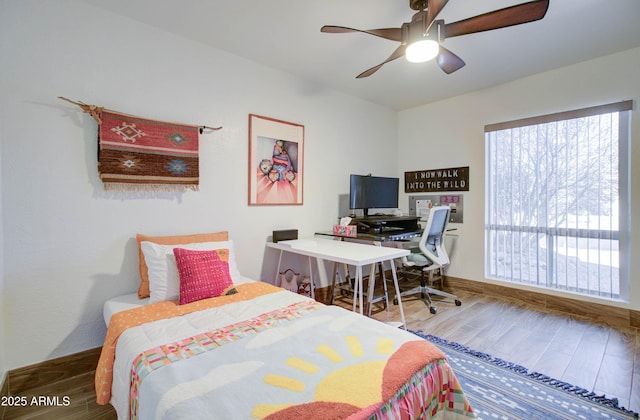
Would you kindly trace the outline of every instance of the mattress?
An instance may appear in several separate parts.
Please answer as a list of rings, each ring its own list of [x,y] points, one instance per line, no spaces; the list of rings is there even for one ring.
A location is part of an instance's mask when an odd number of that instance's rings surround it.
[[[108,326],[111,318],[115,313],[122,311],[127,310],[146,305],[149,301],[149,298],[139,299],[137,292],[125,295],[119,296],[112,298],[105,302],[103,309],[103,317],[106,325]]]

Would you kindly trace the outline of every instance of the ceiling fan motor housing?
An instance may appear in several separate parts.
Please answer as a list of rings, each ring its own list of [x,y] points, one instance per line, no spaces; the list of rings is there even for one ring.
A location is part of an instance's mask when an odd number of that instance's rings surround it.
[[[427,11],[420,11],[414,14],[410,23],[405,23],[402,25],[403,43],[407,45],[420,40],[427,38],[439,41],[436,31],[431,31],[427,24]],[[437,25],[430,25],[435,29],[437,29]]]

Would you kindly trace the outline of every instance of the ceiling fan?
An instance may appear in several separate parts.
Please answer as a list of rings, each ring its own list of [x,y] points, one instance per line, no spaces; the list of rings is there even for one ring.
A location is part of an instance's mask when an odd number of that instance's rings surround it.
[[[400,46],[383,62],[359,74],[356,78],[363,78],[372,75],[385,64],[404,55],[410,62],[423,62],[437,57],[437,64],[447,74],[453,73],[463,67],[465,63],[462,59],[441,45],[444,40],[448,38],[507,27],[540,20],[546,15],[550,0],[535,0],[486,13],[452,23],[445,24],[443,20],[435,20],[449,0],[409,0],[411,9],[417,10],[410,22],[403,23],[400,28],[386,28],[363,30],[340,26],[326,25],[321,28],[321,32],[330,33],[340,33],[359,32],[377,36],[389,40],[400,42]]]

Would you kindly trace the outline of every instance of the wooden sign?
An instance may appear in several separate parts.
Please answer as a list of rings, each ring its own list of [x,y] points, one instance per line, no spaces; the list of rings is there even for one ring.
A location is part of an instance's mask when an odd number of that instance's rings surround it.
[[[405,172],[405,193],[430,192],[457,191],[469,191],[469,167],[460,167],[456,168],[450,168]]]

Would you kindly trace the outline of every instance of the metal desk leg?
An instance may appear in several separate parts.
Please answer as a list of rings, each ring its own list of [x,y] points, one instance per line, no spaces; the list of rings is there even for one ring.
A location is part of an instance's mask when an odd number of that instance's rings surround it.
[[[353,311],[356,311],[359,302],[360,312],[362,316],[364,311],[363,308],[363,281],[362,266],[356,266],[356,272],[355,287],[353,303]]]
[[[345,290],[345,288],[348,288],[349,292],[352,293],[354,292],[354,282],[350,274],[349,268],[347,264],[334,262],[333,267],[332,275],[331,286],[329,294],[329,304],[334,304],[335,295],[338,290]],[[341,276],[340,272],[340,267],[342,267],[343,273]],[[353,296],[356,297],[355,293]],[[336,281],[336,276],[338,278]]]
[[[373,302],[375,285],[376,273],[376,268],[377,264],[373,263],[370,267],[370,271],[368,288],[367,297],[367,316],[371,318],[372,306]]]
[[[274,283],[276,286],[281,287],[282,284],[281,283],[279,275],[280,273],[281,263],[283,254],[283,250],[280,250],[280,251],[277,268],[276,269],[276,273]]]
[[[400,292],[395,264],[395,261],[391,260],[391,269],[393,277],[396,296],[398,301],[399,310],[400,310],[402,324],[402,328],[406,330],[406,323],[402,304],[401,299]]]
[[[330,287],[329,292],[329,305],[333,305],[334,301],[335,290],[336,284],[336,277],[338,274],[337,270],[338,264],[337,262],[334,262],[332,266],[332,278]]]
[[[384,263],[380,262],[381,279],[382,279],[384,293],[385,303],[385,308],[387,312],[387,318],[389,318],[390,312],[389,299],[388,295],[388,291],[385,273],[384,267]],[[394,264],[394,261],[391,261],[391,264]]]
[[[383,293],[385,308],[389,317],[390,311],[388,293],[387,287],[384,267],[382,262],[379,263],[371,265],[371,273],[369,279],[368,297],[367,316],[371,317],[372,311],[372,306],[375,301],[379,301],[380,297],[375,297],[375,283],[377,279],[376,276],[376,266],[381,276],[381,280],[383,285]]]
[[[310,288],[311,298],[315,300],[315,294],[314,292],[315,286],[313,278],[313,273],[312,264],[311,259],[312,261],[312,257],[308,257],[309,272]],[[321,261],[317,258],[317,263],[319,272],[320,274],[320,267]]]

